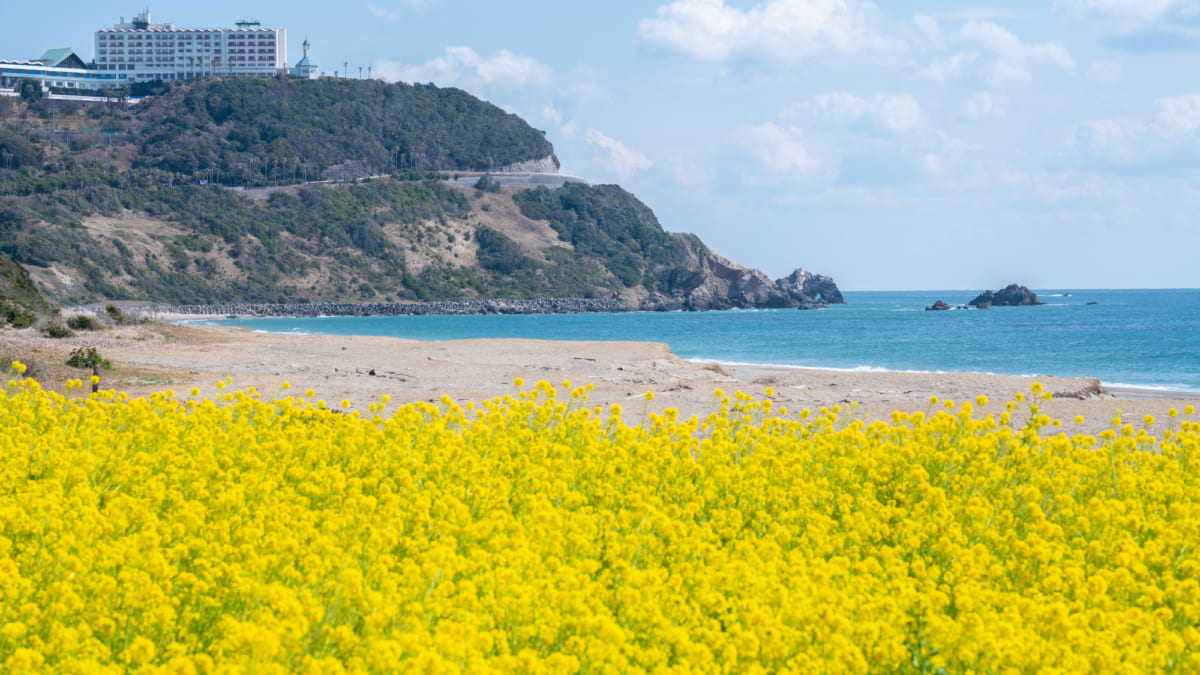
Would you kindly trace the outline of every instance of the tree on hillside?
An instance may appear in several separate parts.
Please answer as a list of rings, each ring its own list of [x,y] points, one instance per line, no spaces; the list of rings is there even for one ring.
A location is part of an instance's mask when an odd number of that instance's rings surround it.
[[[36,80],[30,79],[25,79],[20,82],[20,90],[21,98],[28,101],[36,101],[41,100],[43,93],[41,83]]]

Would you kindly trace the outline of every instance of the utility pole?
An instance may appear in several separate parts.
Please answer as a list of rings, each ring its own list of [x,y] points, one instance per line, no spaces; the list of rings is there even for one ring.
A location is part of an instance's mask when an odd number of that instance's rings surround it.
[[[348,61],[344,61],[343,63],[344,69],[343,68],[343,73],[346,78],[349,78],[350,71],[348,69]]]

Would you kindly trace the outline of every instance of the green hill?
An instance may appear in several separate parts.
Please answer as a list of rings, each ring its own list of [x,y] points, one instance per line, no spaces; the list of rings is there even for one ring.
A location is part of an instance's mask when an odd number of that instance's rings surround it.
[[[430,85],[387,84],[377,80],[264,78],[209,78],[169,89],[165,95],[150,99],[137,114],[140,150],[132,165],[191,175],[208,174],[236,184],[257,185],[279,182],[281,176],[325,177],[327,170],[348,160],[360,161],[375,175],[400,170],[497,170],[510,164],[553,157],[553,148],[542,133],[528,126],[524,121],[462,91]]]
[[[33,325],[39,316],[50,314],[56,309],[47,302],[36,289],[27,271],[20,265],[4,257],[0,257],[0,326],[10,325],[19,329]]]
[[[706,309],[739,306],[788,306],[807,299],[784,290],[761,274],[715,256],[694,236],[666,233],[648,207],[619,187],[570,184],[563,188],[457,187],[441,179],[455,172],[484,172],[518,164],[558,168],[551,144],[526,122],[460,90],[356,80],[269,78],[212,78],[170,85],[164,94],[134,106],[0,99],[0,253],[23,266],[46,295],[62,304],[127,299],[179,304],[419,301],[509,297],[621,298],[631,307]]]

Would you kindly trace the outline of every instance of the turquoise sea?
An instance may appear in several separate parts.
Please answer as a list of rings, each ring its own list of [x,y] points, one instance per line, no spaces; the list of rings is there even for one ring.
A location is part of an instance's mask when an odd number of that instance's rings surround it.
[[[943,372],[963,371],[1018,375],[1096,376],[1107,385],[1200,393],[1200,289],[1142,290],[1087,290],[1035,289],[1044,306],[926,313],[923,308],[940,299],[954,306],[969,301],[976,291],[844,292],[848,304],[815,311],[781,310],[748,310],[658,313],[305,318],[225,320],[204,322],[244,326],[258,331],[342,335],[379,335],[431,341],[471,338],[532,338],[562,340],[628,340],[664,342],[685,359],[839,369]]]

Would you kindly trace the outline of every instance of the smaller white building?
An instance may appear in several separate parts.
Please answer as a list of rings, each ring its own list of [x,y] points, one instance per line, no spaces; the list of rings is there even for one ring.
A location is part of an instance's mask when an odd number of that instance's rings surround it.
[[[12,60],[0,60],[0,90],[16,91],[22,82],[29,80],[37,81],[46,88],[93,90],[123,86],[129,82],[128,73],[120,72],[103,72],[92,69],[70,48],[48,50],[41,59],[20,61]]]
[[[303,57],[290,71],[294,76],[312,79],[318,76],[318,67],[310,61],[310,44],[307,39],[302,43],[303,49]]]

